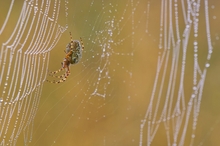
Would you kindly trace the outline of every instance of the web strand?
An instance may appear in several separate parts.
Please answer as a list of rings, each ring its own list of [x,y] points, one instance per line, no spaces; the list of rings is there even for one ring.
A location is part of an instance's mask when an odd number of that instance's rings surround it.
[[[59,11],[60,3],[59,1],[54,1],[54,3],[43,1],[39,3],[36,1],[24,1],[17,21],[14,28],[12,29],[8,26],[13,17],[14,12],[13,8],[16,3],[11,0],[9,10],[0,31],[1,36],[6,34],[6,32],[12,32],[2,44],[0,52],[0,88],[1,92],[0,99],[0,126],[1,124],[0,141],[1,145],[16,145],[19,136],[23,133],[24,141],[24,145],[27,145],[32,138],[33,126],[34,118],[36,114],[39,103],[42,90],[42,85],[46,75],[45,71],[48,66],[49,52],[57,43],[62,33],[60,30],[61,26],[57,25]],[[54,11],[51,13],[48,11]],[[57,34],[53,33],[57,31]]]

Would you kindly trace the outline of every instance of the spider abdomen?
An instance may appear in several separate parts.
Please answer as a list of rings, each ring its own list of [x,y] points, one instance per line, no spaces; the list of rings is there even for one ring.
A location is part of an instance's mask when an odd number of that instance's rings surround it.
[[[66,53],[69,53],[72,49],[72,53],[70,57],[69,55],[68,61],[69,60],[71,64],[75,64],[79,62],[82,57],[82,47],[79,41],[75,40],[71,42],[72,43],[67,44],[66,49]]]

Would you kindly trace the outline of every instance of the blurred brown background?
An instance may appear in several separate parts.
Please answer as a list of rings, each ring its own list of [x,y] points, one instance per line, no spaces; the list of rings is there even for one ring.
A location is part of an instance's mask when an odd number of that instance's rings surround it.
[[[56,84],[44,83],[39,105],[34,122],[33,129],[33,133],[29,134],[31,138],[29,145],[70,145],[85,146],[89,145],[100,146],[109,146],[140,145],[140,128],[141,124],[149,105],[155,79],[159,52],[160,34],[161,1],[145,1],[141,0],[121,1],[112,0],[104,1],[68,1],[50,2],[49,12],[52,14],[54,6],[60,6],[58,24],[61,26],[69,26],[63,32],[59,40],[50,53],[48,69],[53,71],[58,70],[65,55],[63,51],[70,40],[68,31],[72,31],[73,39],[78,39],[82,37],[85,47],[82,60],[79,64],[70,66],[71,73],[66,82],[61,84]],[[203,94],[195,136],[194,145],[208,145],[218,146],[220,143],[219,136],[220,126],[219,93],[220,78],[218,77],[220,72],[219,65],[219,52],[220,42],[219,38],[220,32],[219,24],[220,24],[218,7],[220,3],[214,0],[209,2],[209,14],[213,51],[204,86]],[[206,23],[205,25],[204,0],[201,4],[198,39],[199,45],[199,61],[203,70],[204,63],[207,59],[207,40],[205,31]],[[9,24],[1,35],[1,45],[12,31],[20,13],[23,2],[16,0],[12,11]],[[163,123],[162,122],[154,140],[151,145],[168,145]],[[189,53],[193,53],[193,36],[189,41],[188,55],[187,62],[189,71],[193,66],[193,56]],[[0,2],[1,13],[0,24],[2,25],[5,19],[8,9],[9,3]],[[191,90],[193,73],[190,71],[185,80],[185,84],[189,83],[189,91],[186,87],[186,94],[190,94]],[[181,10],[179,10],[179,26],[182,34],[185,27]],[[147,125],[144,129],[143,145],[147,145]],[[21,134],[16,145],[23,145],[25,137]],[[192,138],[188,136],[185,143],[187,146]],[[181,2],[179,2],[179,8],[181,9]],[[55,79],[47,77],[51,80]],[[187,96],[186,101],[189,100]],[[159,108],[162,109],[163,105]]]

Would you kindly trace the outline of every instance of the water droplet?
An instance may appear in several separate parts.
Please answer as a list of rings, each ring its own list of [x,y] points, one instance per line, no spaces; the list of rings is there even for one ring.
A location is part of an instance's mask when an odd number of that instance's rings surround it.
[[[205,66],[208,67],[211,65],[208,63],[207,62]]]

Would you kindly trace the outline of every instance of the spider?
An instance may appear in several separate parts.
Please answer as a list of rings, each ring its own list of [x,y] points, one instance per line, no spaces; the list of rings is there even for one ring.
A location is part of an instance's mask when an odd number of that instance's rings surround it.
[[[80,43],[78,40],[74,40],[73,41],[71,31],[70,33],[69,31],[70,35],[71,42],[67,44],[66,48],[67,49],[63,51],[67,54],[66,55],[63,61],[64,62],[61,62],[62,67],[58,70],[57,71],[49,72],[49,76],[55,77],[58,78],[62,78],[58,81],[54,81],[56,80],[51,81],[47,80],[46,81],[50,83],[54,83],[56,84],[61,83],[65,81],[67,81],[66,80],[70,74],[70,67],[69,69],[70,64],[77,64],[80,60],[82,57],[82,51],[84,50],[84,46],[81,36],[80,39]],[[64,74],[60,76],[56,76],[55,74],[63,70],[65,69],[65,73]]]

